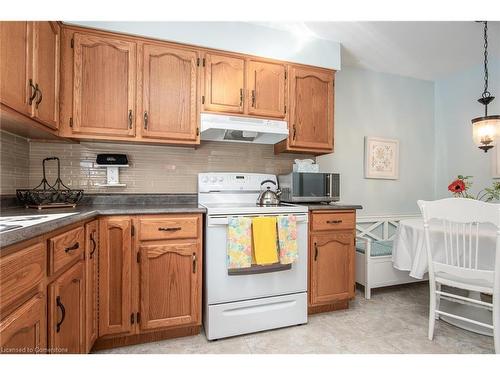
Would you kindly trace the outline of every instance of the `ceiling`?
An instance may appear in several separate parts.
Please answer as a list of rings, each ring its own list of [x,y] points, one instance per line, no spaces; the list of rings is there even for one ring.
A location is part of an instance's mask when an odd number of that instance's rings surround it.
[[[340,42],[342,46],[342,65],[359,67],[381,72],[396,74],[427,80],[435,80],[482,63],[483,55],[483,24],[469,21],[418,22],[414,21],[406,22],[259,22],[257,24],[288,31],[306,37],[315,37]],[[488,25],[489,53],[490,59],[500,59],[500,21],[489,21]]]

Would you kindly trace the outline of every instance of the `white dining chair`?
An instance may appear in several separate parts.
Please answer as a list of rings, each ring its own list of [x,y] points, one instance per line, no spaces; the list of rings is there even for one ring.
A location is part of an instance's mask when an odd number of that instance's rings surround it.
[[[429,273],[430,301],[428,339],[433,340],[435,321],[441,315],[457,319],[469,323],[473,323],[493,330],[495,352],[500,354],[500,205],[463,198],[449,198],[433,201],[417,201],[423,216]],[[470,318],[449,313],[439,309],[441,298],[451,299],[458,302],[492,311],[492,324],[477,321]],[[495,260],[491,267],[486,268],[480,261],[480,254],[484,249],[480,237],[482,227],[494,225],[496,230]],[[440,290],[442,285],[493,295],[491,303]],[[445,236],[440,241],[436,241],[436,236]],[[436,243],[445,248],[439,249]]]

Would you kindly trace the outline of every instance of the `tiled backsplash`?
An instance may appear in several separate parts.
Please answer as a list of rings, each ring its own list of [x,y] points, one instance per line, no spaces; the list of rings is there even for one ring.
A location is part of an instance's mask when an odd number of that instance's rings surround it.
[[[76,144],[31,142],[29,156],[29,186],[34,187],[39,183],[42,177],[42,159],[51,156],[60,157],[62,180],[68,187],[82,188],[88,193],[193,193],[197,191],[197,173],[202,172],[247,172],[281,174],[291,171],[293,160],[298,157],[308,159],[312,156],[287,154],[274,155],[273,145],[265,145],[219,142],[204,142],[196,149],[191,148],[148,145],[102,143],[84,143]],[[97,186],[106,182],[106,169],[95,166],[95,161],[97,153],[123,153],[128,155],[130,168],[120,168],[120,182],[128,185],[125,187],[103,187]],[[16,184],[12,181],[4,186],[2,181],[2,194],[13,193],[18,185],[26,183],[20,179]],[[47,175],[50,183],[56,177],[56,162],[51,162]],[[2,177],[4,167],[2,159]]]
[[[0,131],[0,194],[14,194],[16,188],[27,188],[29,185],[29,143],[26,139],[6,132]]]

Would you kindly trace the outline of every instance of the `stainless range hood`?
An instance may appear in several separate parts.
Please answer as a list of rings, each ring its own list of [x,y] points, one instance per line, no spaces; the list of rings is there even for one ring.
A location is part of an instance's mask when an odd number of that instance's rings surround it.
[[[287,121],[243,117],[239,116],[219,115],[213,114],[201,113],[201,140],[253,143],[266,144],[275,144],[287,138],[289,133],[288,132]]]

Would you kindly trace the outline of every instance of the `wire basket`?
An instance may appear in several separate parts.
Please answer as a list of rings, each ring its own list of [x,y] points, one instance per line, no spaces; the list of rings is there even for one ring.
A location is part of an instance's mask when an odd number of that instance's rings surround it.
[[[78,202],[82,199],[84,192],[82,189],[70,189],[63,183],[60,177],[60,161],[58,157],[50,157],[44,159],[42,163],[43,169],[43,178],[40,184],[33,189],[17,189],[16,194],[19,201],[28,208],[39,208],[37,209],[55,207],[75,207]],[[53,185],[49,184],[46,178],[46,170],[45,163],[52,160],[57,160],[57,178]]]

